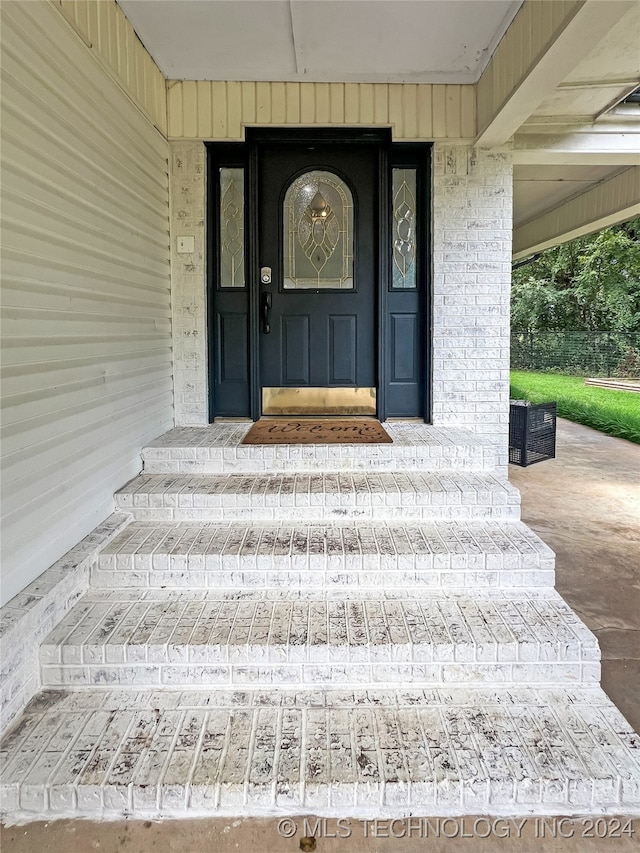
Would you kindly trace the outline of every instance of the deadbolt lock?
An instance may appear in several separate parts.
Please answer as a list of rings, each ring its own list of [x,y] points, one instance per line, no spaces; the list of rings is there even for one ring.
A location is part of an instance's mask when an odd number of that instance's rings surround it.
[[[262,267],[260,274],[261,283],[265,285],[271,284],[272,280],[272,271],[271,267]]]

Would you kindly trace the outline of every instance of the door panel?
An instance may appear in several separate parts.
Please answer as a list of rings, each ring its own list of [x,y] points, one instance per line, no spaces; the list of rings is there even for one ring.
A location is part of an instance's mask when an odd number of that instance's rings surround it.
[[[282,379],[281,384],[287,386],[308,386],[310,382],[310,335],[311,317],[307,315],[283,315],[278,316],[277,321],[280,328],[280,344],[281,366],[280,375]]]
[[[345,385],[357,386],[357,359],[356,342],[358,338],[358,315],[330,315],[328,319],[329,325],[329,378],[332,385]]]
[[[246,382],[247,370],[247,359],[246,354],[248,350],[247,329],[247,319],[245,313],[218,314],[218,332],[217,336],[218,350],[217,364],[219,371],[219,384],[239,382]]]
[[[392,383],[405,382],[416,383],[418,369],[417,356],[417,314],[391,314],[391,374],[390,379]]]
[[[375,388],[377,380],[377,330],[378,260],[377,255],[379,160],[378,145],[265,143],[258,145],[257,170],[258,198],[258,245],[259,267],[271,267],[273,281],[267,286],[260,284],[260,305],[266,292],[271,294],[267,333],[262,321],[259,346],[261,387],[354,387]]]
[[[388,304],[387,323],[388,331],[385,358],[386,388],[386,412],[388,417],[411,417],[422,416],[424,412],[424,385],[423,342],[424,328],[421,318],[420,294],[415,291],[391,291],[388,295]]]

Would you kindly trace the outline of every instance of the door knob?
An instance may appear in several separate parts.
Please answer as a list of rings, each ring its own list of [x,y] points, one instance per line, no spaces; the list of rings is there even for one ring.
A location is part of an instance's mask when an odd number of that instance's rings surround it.
[[[272,307],[272,292],[264,292],[262,295],[261,300],[262,320],[263,326],[262,330],[264,334],[269,334],[271,330],[269,320],[269,311]]]

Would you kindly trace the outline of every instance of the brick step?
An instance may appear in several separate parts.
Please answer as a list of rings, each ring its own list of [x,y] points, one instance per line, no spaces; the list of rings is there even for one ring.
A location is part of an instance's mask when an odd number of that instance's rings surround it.
[[[599,688],[417,688],[392,690],[252,690],[42,691],[1,744],[5,758],[1,789],[4,814],[11,822],[67,817],[122,818],[134,813],[137,818],[290,815],[312,814],[344,818],[382,818],[427,815],[635,815],[640,814],[640,757],[636,733]]]
[[[347,595],[355,591],[408,587],[424,589],[459,588],[553,587],[554,581],[554,553],[522,522],[486,522],[409,524],[297,525],[133,522],[107,545],[92,573],[91,586],[119,588],[164,587],[230,590],[278,589],[323,591],[332,590]]]
[[[498,591],[472,595],[432,594],[427,598],[379,596],[375,599],[303,598],[292,600],[289,593],[268,594],[152,591],[141,593],[92,590],[81,599],[43,642],[39,653],[44,686],[110,685],[171,686],[324,685],[348,684],[355,685],[473,683],[597,683],[600,675],[599,649],[595,638],[555,591]]]
[[[115,494],[116,508],[132,513],[136,520],[171,521],[288,521],[317,523],[342,520],[367,521],[424,521],[432,519],[469,521],[478,519],[519,520],[520,498],[518,491],[506,481],[485,473],[425,473],[403,472],[372,474],[346,472],[342,473],[191,476],[140,474]]]
[[[393,444],[241,445],[242,440],[252,425],[248,423],[218,423],[205,427],[174,428],[143,448],[144,469],[147,473],[206,474],[318,471],[365,470],[369,472],[395,470],[491,470],[495,467],[496,449],[470,431],[453,428],[444,429],[418,423],[385,423],[384,427],[393,440]]]

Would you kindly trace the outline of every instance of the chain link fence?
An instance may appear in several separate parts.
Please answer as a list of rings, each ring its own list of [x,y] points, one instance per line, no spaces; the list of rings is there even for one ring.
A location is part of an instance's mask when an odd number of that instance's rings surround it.
[[[601,332],[579,331],[543,332],[525,332],[511,331],[511,369],[558,373],[583,376],[640,378],[640,332]]]

